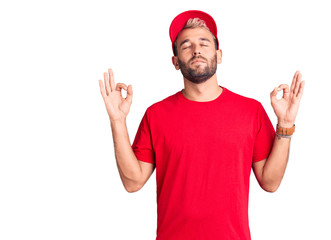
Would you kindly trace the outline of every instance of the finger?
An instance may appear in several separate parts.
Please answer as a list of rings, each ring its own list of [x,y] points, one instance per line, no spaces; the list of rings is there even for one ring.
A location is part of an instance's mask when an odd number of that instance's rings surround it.
[[[303,94],[305,83],[305,81],[303,80],[300,85],[300,86],[297,96],[298,100],[300,101]]]
[[[115,89],[115,87],[114,74],[111,68],[108,69],[109,75],[109,77],[110,81],[109,79],[110,85],[111,92],[112,91],[116,90]]]
[[[298,73],[296,83],[294,90],[294,96],[297,96],[297,92],[298,93],[301,82],[302,77],[301,73]]]
[[[129,89],[127,91],[127,95],[125,99],[127,101],[130,103],[132,103],[133,94],[132,85],[129,85],[127,89]]]
[[[127,89],[127,88],[126,84],[122,83],[117,83],[116,86],[116,90],[119,91],[122,89],[128,90]]]
[[[278,88],[279,90],[283,90],[283,94],[282,98],[287,99],[289,98],[289,88],[288,84],[281,84]]]
[[[295,90],[297,86],[298,82],[298,79],[299,71],[296,71],[295,77],[294,80],[292,89],[291,94],[293,94],[295,96],[296,95]]]
[[[293,93],[296,81],[297,77],[297,73],[298,75],[299,71],[296,71],[295,73],[291,84],[290,93]]]
[[[105,89],[103,85],[103,84],[102,80],[99,80],[100,91],[103,98],[104,98],[106,94]]]
[[[107,73],[105,71],[104,74],[104,79],[106,92],[107,97],[111,91],[110,89],[109,82],[109,77]]]
[[[276,102],[277,100],[276,95],[277,97],[278,90],[277,92],[277,87],[273,88],[275,89],[270,93],[271,102]]]

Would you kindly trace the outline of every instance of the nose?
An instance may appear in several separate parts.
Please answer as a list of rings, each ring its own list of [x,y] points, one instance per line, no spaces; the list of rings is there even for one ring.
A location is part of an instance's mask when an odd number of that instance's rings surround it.
[[[200,55],[201,53],[200,54],[199,46],[197,45],[195,45],[193,51],[194,56]]]

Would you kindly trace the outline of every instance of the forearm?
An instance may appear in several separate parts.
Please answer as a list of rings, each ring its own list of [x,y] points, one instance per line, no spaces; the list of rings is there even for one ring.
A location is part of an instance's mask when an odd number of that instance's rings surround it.
[[[280,184],[284,175],[288,160],[289,156],[290,142],[291,138],[280,137],[280,139],[276,134],[271,152],[268,157],[263,169],[263,184],[265,188],[271,191],[276,191]]]
[[[139,180],[142,174],[140,165],[132,149],[130,142],[126,125],[126,121],[125,119],[121,121],[111,121],[111,126],[113,138],[115,155],[116,160],[118,169],[124,186],[128,191],[135,189],[139,187]]]

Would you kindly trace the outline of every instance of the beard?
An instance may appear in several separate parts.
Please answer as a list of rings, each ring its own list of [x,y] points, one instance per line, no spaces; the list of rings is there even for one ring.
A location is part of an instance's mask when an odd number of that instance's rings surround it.
[[[210,78],[216,73],[217,65],[217,55],[215,52],[215,56],[208,61],[208,60],[200,56],[197,57],[195,56],[187,62],[188,63],[182,62],[178,57],[178,63],[183,76],[188,80],[194,83],[198,84],[202,83],[206,81]],[[189,66],[191,62],[198,58],[202,59],[206,62],[202,64],[207,66],[202,66],[201,64],[194,68],[194,69]]]

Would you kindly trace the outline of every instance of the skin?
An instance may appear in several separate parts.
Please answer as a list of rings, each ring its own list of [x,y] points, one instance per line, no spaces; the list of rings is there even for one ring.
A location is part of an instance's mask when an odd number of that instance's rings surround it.
[[[104,76],[105,88],[102,81],[103,80],[99,80],[100,91],[104,101],[110,121],[125,120],[129,112],[132,102],[133,94],[132,85],[127,86],[123,83],[117,83],[115,87],[114,75],[111,68],[109,68],[108,73],[104,72]],[[128,92],[125,99],[121,96],[121,91],[122,89]]]

